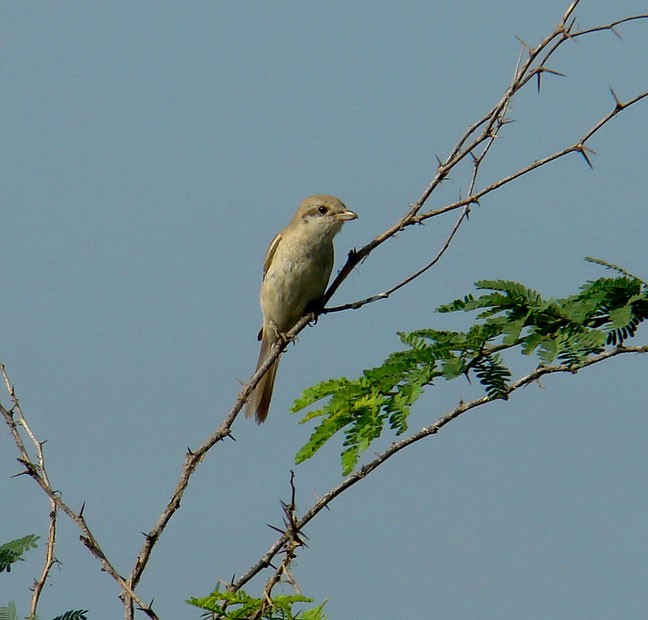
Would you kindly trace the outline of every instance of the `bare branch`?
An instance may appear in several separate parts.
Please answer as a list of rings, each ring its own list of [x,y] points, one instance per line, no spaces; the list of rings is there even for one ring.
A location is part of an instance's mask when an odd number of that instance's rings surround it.
[[[464,206],[465,207],[444,243],[432,260],[422,267],[395,285],[381,293],[353,302],[338,306],[331,307],[323,309],[322,313],[331,313],[351,309],[357,309],[372,302],[388,298],[394,293],[408,284],[436,265],[449,248],[462,223],[467,220],[470,212],[470,204]]]
[[[284,515],[284,528],[279,531],[285,539],[285,543],[279,553],[283,553],[284,557],[279,565],[266,583],[263,593],[264,602],[257,612],[254,618],[260,618],[268,606],[272,604],[272,590],[283,579],[292,585],[294,590],[299,593],[299,588],[290,570],[291,565],[296,556],[296,550],[302,546],[306,546],[304,540],[305,536],[301,531],[296,514],[296,490],[293,471],[291,471],[290,481],[291,493],[290,503],[281,502]]]
[[[231,427],[253,389],[270,367],[275,359],[281,354],[287,343],[292,342],[305,327],[316,318],[314,314],[308,314],[301,319],[285,337],[284,342],[279,342],[273,347],[265,361],[245,384],[241,388],[233,406],[219,426],[205,442],[197,449],[187,451],[184,464],[172,496],[160,515],[154,527],[146,534],[144,543],[137,556],[135,564],[127,582],[130,589],[134,589],[137,585],[148,562],[154,547],[164,530],[179,507],[190,480],[206,453],[217,443],[231,436]]]
[[[22,459],[31,462],[31,458],[17,428],[22,427],[36,451],[36,467],[46,484],[49,485],[49,481],[45,467],[45,460],[43,450],[43,443],[38,441],[28,424],[24,416],[13,386],[4,365],[0,363],[0,371],[12,404],[9,410],[0,405],[0,409],[11,430]],[[35,616],[42,591],[46,583],[55,560],[54,551],[56,539],[57,511],[56,503],[50,498],[49,526],[45,550],[45,557],[40,576],[34,582],[30,610],[30,616]]]
[[[80,539],[93,556],[99,561],[102,567],[120,586],[125,593],[153,620],[157,620],[158,617],[151,607],[144,603],[121,576],[104,553],[90,529],[83,514],[83,508],[77,513],[63,501],[59,492],[54,490],[47,475],[42,445],[31,430],[24,416],[14,389],[4,365],[0,363],[0,370],[13,405],[9,410],[0,404],[0,411],[9,428],[19,453],[18,461],[24,466],[24,473],[30,476],[50,498],[50,524],[45,563],[41,575],[34,585],[34,593],[32,599],[32,614],[36,610],[39,598],[54,561],[54,548],[56,529],[56,511],[61,510],[78,526],[82,533]],[[37,456],[36,462],[31,458],[18,428],[23,428],[36,450]]]
[[[573,34],[572,38],[584,36],[603,31],[611,31],[617,38],[622,39],[622,37],[616,29],[616,26],[634,21],[648,19],[648,13],[644,13],[625,17],[604,25],[598,26],[583,30]]]
[[[619,113],[648,96],[648,91],[638,94],[623,104],[612,90],[615,101],[615,108],[603,117],[574,144],[534,162],[478,191],[474,191],[480,167],[504,125],[509,123],[506,114],[516,94],[534,77],[540,78],[541,74],[563,75],[546,66],[549,59],[568,40],[607,30],[614,31],[614,27],[631,21],[648,19],[648,14],[636,15],[582,31],[574,31],[573,13],[579,2],[573,1],[554,30],[533,49],[518,37],[527,54],[527,59],[518,58],[512,81],[505,90],[503,96],[489,111],[464,132],[445,160],[438,160],[437,172],[419,198],[397,222],[361,248],[350,251],[346,261],[324,296],[324,304],[328,302],[342,283],[350,274],[371,252],[403,230],[433,217],[478,203],[481,198],[515,180],[572,153],[579,153],[588,165],[593,167],[588,153],[594,153],[585,143]],[[459,201],[422,213],[422,209],[432,194],[455,167],[468,156],[473,157],[473,171],[467,195]],[[387,297],[424,273],[439,261],[436,256],[426,265],[382,293],[378,293],[361,300],[326,309],[325,313],[358,308]],[[447,249],[446,245],[457,233],[453,228],[438,254],[439,258]]]

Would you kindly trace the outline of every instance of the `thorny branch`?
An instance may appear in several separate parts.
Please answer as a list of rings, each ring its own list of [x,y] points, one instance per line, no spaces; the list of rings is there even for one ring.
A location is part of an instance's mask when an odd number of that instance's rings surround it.
[[[34,615],[43,588],[54,560],[53,554],[56,529],[56,510],[61,510],[78,526],[82,533],[80,539],[94,557],[98,559],[102,567],[138,605],[151,619],[156,620],[158,617],[149,605],[145,604],[130,588],[105,555],[94,536],[91,532],[83,515],[83,507],[77,512],[68,506],[50,483],[46,470],[42,444],[31,430],[24,416],[14,389],[4,365],[0,363],[0,370],[13,405],[8,409],[0,403],[0,412],[9,428],[19,453],[18,461],[23,465],[24,469],[21,474],[28,475],[37,483],[50,499],[50,524],[45,563],[40,578],[35,582],[31,608]],[[20,431],[21,427],[35,448],[37,456],[36,461],[31,457]]]
[[[267,581],[263,593],[264,604],[258,609],[257,618],[261,616],[266,608],[272,604],[271,594],[274,587],[283,579],[290,583],[296,592],[300,591],[290,571],[290,567],[296,556],[296,551],[299,547],[306,546],[305,541],[306,536],[302,533],[296,514],[296,489],[294,481],[294,472],[291,471],[290,481],[291,493],[290,503],[280,502],[284,513],[284,529],[269,526],[281,533],[286,540],[277,553],[283,553],[284,557],[279,565]]]
[[[134,591],[150,558],[154,546],[171,519],[180,506],[183,495],[187,488],[192,475],[207,452],[217,443],[227,438],[234,439],[231,433],[231,427],[250,394],[272,363],[282,352],[287,344],[293,341],[299,332],[315,319],[315,315],[309,314],[302,318],[284,338],[283,342],[279,341],[272,349],[267,358],[247,383],[243,385],[234,404],[223,421],[207,440],[197,449],[187,451],[181,473],[171,498],[165,507],[154,527],[146,534],[144,543],[137,556],[135,565],[127,581],[129,588]],[[133,617],[132,605],[126,616],[127,620]]]
[[[251,392],[272,363],[282,352],[286,345],[316,317],[313,313],[302,318],[284,338],[274,346],[265,362],[242,388],[233,406],[221,424],[198,449],[187,451],[179,479],[172,495],[154,527],[145,536],[145,541],[137,557],[133,570],[127,579],[121,576],[106,556],[90,529],[84,516],[84,506],[77,512],[66,504],[58,491],[54,490],[47,476],[42,445],[33,434],[19,406],[19,402],[4,365],[0,364],[0,371],[13,404],[8,410],[0,402],[0,412],[10,430],[19,454],[18,460],[25,468],[21,474],[29,475],[41,488],[50,499],[51,505],[64,513],[78,526],[82,533],[80,540],[101,564],[103,570],[113,578],[121,588],[125,607],[125,619],[131,620],[135,613],[135,606],[153,620],[159,619],[156,612],[136,594],[135,590],[152,553],[154,546],[173,515],[179,508],[190,479],[206,452],[217,443],[228,437],[232,439],[231,430],[232,425]],[[39,597],[54,560],[53,554],[55,537],[56,510],[51,510],[50,535],[47,546],[47,560],[40,578],[35,584],[32,609],[36,609]],[[37,462],[32,459],[18,428],[23,428],[36,448],[38,457]],[[295,541],[301,541],[295,529]],[[288,574],[288,563],[282,573]]]
[[[43,449],[43,443],[37,440],[25,418],[14,388],[11,382],[4,365],[0,363],[0,371],[12,404],[8,410],[0,403],[0,410],[11,431],[18,448],[22,462],[29,461],[42,477],[45,484],[50,485],[46,470]],[[55,562],[54,551],[56,539],[57,513],[56,503],[50,498],[49,523],[44,562],[40,576],[34,581],[30,612],[30,616],[35,616],[42,591],[46,583],[52,567]],[[36,453],[36,462],[33,462],[17,428],[22,427],[30,441],[34,446]]]
[[[389,296],[437,264],[468,217],[472,206],[479,203],[483,197],[549,163],[576,152],[591,166],[587,141],[622,111],[648,97],[648,90],[622,103],[612,90],[615,107],[574,143],[480,189],[476,189],[481,165],[502,129],[509,122],[506,115],[514,96],[535,77],[539,89],[543,74],[560,74],[547,66],[547,62],[566,41],[602,31],[610,31],[619,37],[616,27],[631,21],[648,19],[648,14],[629,16],[607,24],[579,31],[575,30],[573,14],[580,0],[573,0],[555,29],[533,49],[522,41],[525,51],[518,62],[512,79],[501,98],[489,111],[466,130],[444,160],[439,160],[435,175],[417,200],[397,222],[360,249],[351,251],[346,262],[326,292],[322,306],[326,304],[355,267],[375,249],[405,229],[451,211],[461,210],[459,217],[435,256],[425,265],[384,292],[349,304],[323,309],[324,313],[356,308]],[[134,618],[134,604],[152,620],[158,617],[150,605],[144,603],[135,591],[156,543],[180,505],[190,479],[207,452],[217,443],[227,438],[234,439],[230,429],[249,395],[270,366],[283,350],[317,315],[309,314],[298,322],[282,342],[277,343],[264,363],[242,387],[232,407],[218,427],[199,448],[188,451],[172,496],[153,527],[146,535],[129,577],[123,578],[109,561],[91,532],[81,509],[77,512],[70,508],[53,488],[46,474],[42,443],[35,438],[24,417],[4,367],[0,367],[13,404],[8,410],[0,404],[0,410],[13,436],[25,474],[33,478],[50,499],[50,527],[45,564],[41,575],[34,585],[32,612],[36,610],[38,599],[54,561],[57,510],[64,513],[82,530],[81,540],[121,588],[127,620]],[[392,446],[325,494],[298,520],[295,513],[294,494],[289,504],[283,504],[285,518],[283,533],[258,562],[229,587],[236,591],[261,571],[269,567],[279,553],[286,554],[265,585],[265,596],[269,598],[273,587],[283,578],[292,581],[289,569],[296,549],[304,544],[302,529],[337,496],[373,471],[393,455],[413,443],[438,432],[448,423],[472,409],[490,402],[491,398],[487,396],[468,403],[462,403],[434,423]],[[468,158],[472,158],[473,168],[466,196],[440,208],[424,211],[427,201],[455,167]],[[544,366],[520,379],[509,387],[510,394],[546,374],[574,371],[568,366]],[[587,366],[623,353],[647,353],[648,347],[621,347],[590,358]],[[20,433],[23,428],[36,450],[36,459],[31,458]]]
[[[562,75],[546,67],[546,63],[557,50],[567,41],[590,34],[609,30],[618,35],[615,26],[635,20],[648,19],[648,14],[630,16],[605,25],[580,31],[574,31],[573,12],[579,2],[575,0],[569,7],[552,33],[533,48],[522,42],[526,49],[527,59],[518,61],[513,78],[501,99],[482,117],[465,131],[444,161],[439,161],[435,176],[417,200],[403,217],[360,249],[349,252],[347,260],[325,294],[324,303],[328,302],[332,296],[357,265],[366,259],[373,250],[405,229],[449,212],[462,209],[462,214],[452,229],[435,257],[427,264],[387,290],[357,301],[323,309],[324,313],[360,308],[365,305],[386,298],[433,267],[448,249],[457,232],[458,227],[467,220],[472,205],[480,204],[481,199],[508,184],[554,161],[574,153],[579,153],[591,168],[591,163],[588,153],[594,153],[586,144],[590,139],[621,112],[648,97],[647,90],[624,102],[620,101],[615,92],[611,90],[615,105],[611,111],[600,119],[573,144],[540,159],[476,191],[475,190],[481,166],[503,127],[510,122],[506,115],[514,96],[536,76],[539,89],[541,76],[545,73]],[[455,167],[467,158],[472,157],[473,169],[467,193],[462,199],[433,210],[422,211],[428,200]]]

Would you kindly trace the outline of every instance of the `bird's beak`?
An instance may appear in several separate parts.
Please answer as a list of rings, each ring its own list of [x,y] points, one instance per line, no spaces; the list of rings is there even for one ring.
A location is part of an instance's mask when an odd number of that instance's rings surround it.
[[[335,215],[335,219],[339,220],[340,221],[347,221],[354,220],[358,218],[358,215],[354,212],[347,209],[347,210],[344,211]]]

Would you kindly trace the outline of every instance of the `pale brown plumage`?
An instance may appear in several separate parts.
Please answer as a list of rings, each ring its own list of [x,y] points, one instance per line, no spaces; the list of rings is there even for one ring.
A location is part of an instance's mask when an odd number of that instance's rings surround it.
[[[258,370],[281,334],[287,333],[304,314],[308,306],[321,298],[326,289],[334,261],[333,239],[345,221],[356,219],[357,215],[351,211],[337,198],[327,195],[315,195],[307,198],[301,203],[289,225],[273,238],[265,256],[260,298],[263,315],[263,325],[259,334],[261,348],[257,364]],[[246,417],[255,416],[257,423],[262,423],[267,418],[279,361],[277,357],[257,385],[247,401]]]

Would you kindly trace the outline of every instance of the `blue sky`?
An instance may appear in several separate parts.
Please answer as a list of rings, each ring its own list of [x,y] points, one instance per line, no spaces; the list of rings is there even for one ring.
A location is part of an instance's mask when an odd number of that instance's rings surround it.
[[[222,419],[256,362],[260,317],[257,296],[264,251],[273,234],[288,222],[301,198],[313,193],[334,193],[361,216],[337,237],[338,260],[395,222],[420,194],[463,130],[498,100],[512,74],[520,48],[516,35],[533,45],[559,21],[567,2],[362,2],[4,3],[0,8],[2,176],[1,283],[4,296],[0,360],[6,365],[32,427],[45,446],[50,478],[71,506],[81,507],[104,550],[123,574],[129,572],[140,544],[171,494],[187,447],[199,444]],[[519,619],[639,617],[646,607],[648,532],[646,525],[647,360],[628,356],[568,377],[550,377],[506,402],[482,408],[396,458],[333,504],[308,528],[309,548],[300,553],[294,572],[303,592],[327,603],[329,618],[430,617]],[[247,569],[276,538],[266,524],[281,522],[279,500],[289,498],[289,470],[296,469],[299,507],[305,509],[340,478],[338,441],[295,469],[293,455],[310,433],[287,411],[302,387],[332,376],[354,376],[399,346],[395,332],[458,321],[434,314],[434,307],[469,292],[479,278],[511,278],[551,296],[564,296],[604,271],[581,260],[590,254],[622,265],[644,277],[647,179],[645,169],[646,103],[622,113],[592,140],[593,171],[577,155],[553,164],[483,200],[439,266],[386,302],[320,319],[283,358],[270,417],[261,428],[242,418],[234,426],[235,441],[217,446],[202,463],[140,586],[163,618],[197,618],[199,614],[182,602]],[[563,47],[550,66],[567,75],[522,93],[484,171],[486,183],[573,142],[613,107],[609,86],[624,100],[645,89],[648,30],[643,22],[620,27],[623,40],[605,32]],[[61,516],[56,568],[41,604],[42,619],[83,607],[95,618],[120,617],[118,590],[78,541],[78,531]],[[333,300],[340,303],[382,291],[430,259],[454,221],[452,216],[400,234],[354,271]],[[26,477],[11,478],[19,469],[9,434],[0,438],[0,542],[47,530],[47,500]],[[430,390],[412,413],[412,429],[428,424],[477,388],[455,381]],[[30,583],[40,567],[40,548],[0,581],[0,605],[12,597],[27,614]],[[645,10],[645,2],[583,2],[577,22],[585,28]],[[434,205],[458,198],[468,181],[458,173],[445,183]]]

